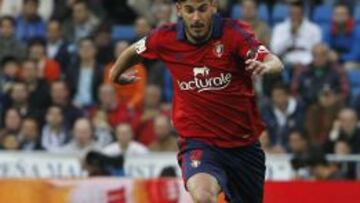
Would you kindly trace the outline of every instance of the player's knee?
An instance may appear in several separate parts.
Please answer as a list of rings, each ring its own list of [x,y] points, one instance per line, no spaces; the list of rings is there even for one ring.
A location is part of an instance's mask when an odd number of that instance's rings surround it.
[[[199,189],[193,192],[193,196],[194,202],[199,203],[217,203],[217,194],[205,189]]]

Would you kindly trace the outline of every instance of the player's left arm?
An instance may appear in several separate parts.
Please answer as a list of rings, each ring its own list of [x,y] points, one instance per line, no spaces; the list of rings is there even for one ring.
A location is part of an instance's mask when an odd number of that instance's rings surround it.
[[[245,60],[245,70],[250,72],[254,76],[260,76],[269,73],[280,73],[283,69],[283,65],[279,58],[270,51],[260,42],[256,39],[254,34],[252,31],[250,26],[239,21],[237,21],[234,38],[235,43],[238,47],[238,55]]]
[[[261,76],[265,74],[272,73],[280,73],[284,68],[283,64],[277,56],[271,53],[268,53],[262,60],[254,59],[248,59],[245,61],[246,67],[245,69],[250,72],[252,72],[252,76]]]

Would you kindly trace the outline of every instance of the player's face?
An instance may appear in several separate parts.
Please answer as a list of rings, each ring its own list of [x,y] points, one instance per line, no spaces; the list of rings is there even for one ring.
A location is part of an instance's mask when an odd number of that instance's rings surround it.
[[[178,15],[183,18],[185,24],[186,30],[187,35],[194,39],[196,41],[201,41],[208,36],[212,25],[212,16],[216,11],[216,7],[213,0],[188,0],[177,4]]]

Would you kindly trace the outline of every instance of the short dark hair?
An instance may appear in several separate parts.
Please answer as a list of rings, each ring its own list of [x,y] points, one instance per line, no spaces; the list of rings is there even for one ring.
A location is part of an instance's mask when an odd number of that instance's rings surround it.
[[[296,0],[291,2],[290,1],[289,6],[301,8],[303,11],[304,9],[304,3],[303,2],[299,0]]]
[[[333,7],[333,9],[336,9],[338,7],[345,7],[349,12],[351,10],[348,4],[344,2],[340,1],[336,3]]]
[[[291,131],[289,134],[289,135],[297,133],[295,134],[297,134],[304,140],[308,142],[310,141],[310,139],[308,135],[306,130],[302,128],[296,128],[292,130]]]
[[[259,3],[258,0],[242,0],[240,1],[241,3],[239,4],[242,4],[247,1],[249,1],[255,4],[255,5],[257,8]]]
[[[326,166],[326,167],[330,165],[330,164],[326,157],[324,156],[326,155],[321,155],[323,156],[316,156],[309,159],[309,163],[310,167],[325,166]]]
[[[86,36],[88,37],[84,37],[80,39],[79,40],[77,43],[78,48],[83,42],[89,41],[93,43],[95,47],[95,44],[93,36]]]
[[[23,1],[24,5],[26,3],[32,2],[38,5],[39,5],[39,0],[25,0]]]
[[[46,47],[46,40],[43,38],[39,37],[35,37],[35,38],[30,39],[28,46],[29,47],[36,46],[34,45],[39,45],[43,47]]]
[[[290,93],[290,89],[289,86],[281,82],[277,82],[279,83],[275,83],[272,87],[271,89],[271,93],[275,90],[282,90],[287,93],[289,94]]]
[[[84,0],[76,0],[73,5],[79,4],[83,4],[87,9],[90,9],[90,3],[89,5],[88,1]]]
[[[39,122],[37,118],[32,116],[25,116],[22,121],[23,121],[22,123],[24,123],[24,121],[29,121],[31,121],[35,123],[37,128],[39,127]]]
[[[10,21],[13,26],[15,27],[16,25],[16,20],[11,16],[2,16],[4,17],[0,17],[0,25],[5,21]]]
[[[9,55],[10,56],[5,56],[0,62],[0,67],[2,67],[9,63],[14,63],[18,64],[19,62],[17,58],[13,56]]]
[[[70,91],[70,88],[68,83],[64,80],[57,80],[53,81],[50,85],[50,89],[51,88],[56,84],[63,84],[66,90],[69,91]]]

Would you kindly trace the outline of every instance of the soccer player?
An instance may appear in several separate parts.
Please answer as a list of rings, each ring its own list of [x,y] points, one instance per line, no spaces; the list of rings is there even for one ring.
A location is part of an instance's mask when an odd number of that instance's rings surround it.
[[[159,59],[165,62],[173,78],[174,87],[173,112],[173,123],[180,136],[179,144],[180,150],[178,157],[186,188],[196,203],[216,203],[219,192],[224,191],[227,201],[238,203],[255,203],[262,202],[265,167],[265,160],[264,153],[260,147],[258,139],[264,128],[256,106],[256,100],[252,84],[252,78],[265,74],[282,72],[283,66],[278,57],[272,54],[254,38],[253,33],[249,31],[249,26],[239,21],[223,18],[217,15],[216,0],[177,0],[176,5],[179,21],[175,24],[164,25],[153,31],[146,37],[135,43],[122,53],[118,58],[111,72],[112,80],[120,84],[127,84],[138,80],[135,74],[125,72],[128,68],[137,63],[143,58],[152,59]]]

